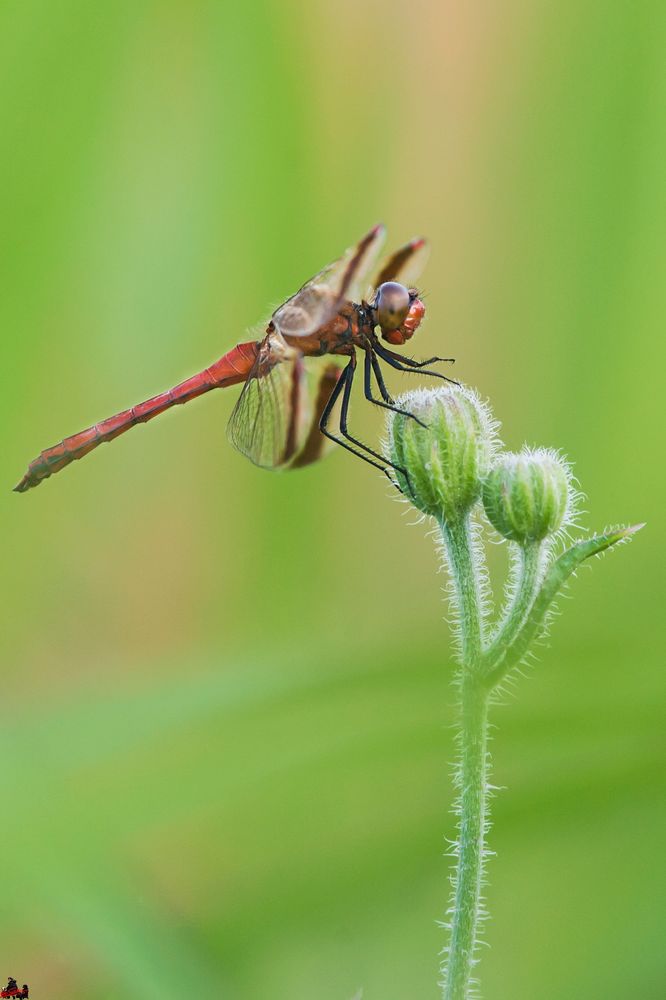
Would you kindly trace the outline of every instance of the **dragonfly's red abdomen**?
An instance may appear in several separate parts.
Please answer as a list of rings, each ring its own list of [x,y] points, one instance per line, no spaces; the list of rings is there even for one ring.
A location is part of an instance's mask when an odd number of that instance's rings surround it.
[[[29,466],[27,473],[15,488],[16,492],[25,492],[74,461],[83,457],[99,445],[114,439],[139,423],[143,423],[157,416],[172,406],[185,403],[212,389],[229,386],[244,381],[253,367],[258,351],[258,343],[253,341],[239,344],[212,365],[171,389],[109,418],[65,439],[58,444],[43,451]]]

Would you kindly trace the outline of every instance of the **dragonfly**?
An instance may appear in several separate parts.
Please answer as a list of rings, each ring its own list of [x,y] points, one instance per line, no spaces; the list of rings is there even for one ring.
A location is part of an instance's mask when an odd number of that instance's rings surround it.
[[[233,445],[256,465],[267,469],[302,468],[319,460],[335,443],[381,471],[395,484],[392,471],[406,472],[349,432],[348,424],[350,400],[359,355],[363,355],[363,389],[366,400],[377,406],[396,411],[421,423],[416,416],[396,406],[386,386],[382,364],[401,372],[426,374],[453,381],[428,366],[453,359],[432,357],[419,362],[392,349],[411,340],[425,316],[425,306],[415,283],[427,259],[427,240],[416,237],[378,263],[386,228],[379,223],[337,260],[315,275],[274,311],[261,338],[237,344],[214,363],[167,391],[112,416],[46,449],[31,463],[14,491],[24,493],[108,441],[112,441],[138,424],[148,422],[175,405],[184,404],[214,389],[245,383],[228,422],[228,435]],[[363,291],[373,270],[376,276]]]

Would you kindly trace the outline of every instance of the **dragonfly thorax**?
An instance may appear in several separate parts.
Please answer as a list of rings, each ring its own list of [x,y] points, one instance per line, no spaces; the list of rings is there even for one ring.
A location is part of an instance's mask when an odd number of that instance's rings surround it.
[[[411,338],[418,327],[425,313],[425,309],[416,289],[407,287],[396,281],[388,281],[381,284],[378,288],[372,308],[376,324],[380,327],[382,338],[394,345],[401,345]]]

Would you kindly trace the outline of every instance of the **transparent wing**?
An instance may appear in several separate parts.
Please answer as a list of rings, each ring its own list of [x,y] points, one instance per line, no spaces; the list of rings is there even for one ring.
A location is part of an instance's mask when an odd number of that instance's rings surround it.
[[[233,445],[256,465],[266,468],[276,468],[286,464],[297,450],[309,417],[303,372],[303,362],[300,353],[289,347],[277,332],[270,332],[261,344],[256,360],[229,420],[228,435]]]
[[[380,264],[373,286],[373,290],[386,281],[397,281],[409,287],[415,284],[423,271],[429,255],[429,247],[426,240],[422,238],[414,238],[392,254],[384,258]]]
[[[257,359],[229,420],[228,435],[233,445],[256,465],[270,469],[305,466],[319,459],[328,451],[327,440],[319,431],[319,420],[341,373],[341,369],[326,359],[308,359],[307,367],[301,354],[284,343],[279,334],[271,332],[262,344]]]
[[[360,302],[361,290],[369,272],[375,264],[385,236],[385,228],[381,225],[377,225],[353,247],[346,251],[341,258],[329,265],[307,282],[303,287],[274,312],[272,319],[273,325],[284,337],[307,336],[325,325],[335,315],[343,301],[350,299]]]

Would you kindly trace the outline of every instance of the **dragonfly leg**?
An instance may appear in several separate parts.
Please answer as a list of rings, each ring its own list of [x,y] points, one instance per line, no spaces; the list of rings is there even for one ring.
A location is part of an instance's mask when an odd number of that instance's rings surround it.
[[[344,370],[337,382],[320,417],[319,428],[322,434],[329,439],[386,474],[388,470],[377,462],[373,461],[358,451],[328,429],[328,424],[333,409],[340,395],[346,390],[350,372],[353,380],[353,370],[351,362]]]
[[[441,362],[454,363],[456,359],[450,358],[432,357],[428,359],[420,361],[402,355],[384,348],[387,354],[390,354],[393,359],[406,365],[411,368],[420,369],[432,364]]]
[[[374,345],[376,353],[388,364],[395,369],[403,372],[424,374],[440,378],[454,385],[459,385],[459,383],[438,372],[433,371],[423,368],[410,367],[402,362],[406,360],[401,356],[388,351],[378,343]]]
[[[428,426],[412,413],[408,411],[395,406],[391,397],[386,387],[380,365],[376,357],[372,351],[366,349],[365,362],[365,370],[364,385],[365,397],[374,404],[411,418],[424,427]],[[377,399],[372,395],[372,388],[371,377],[373,371],[382,397],[382,401]]]
[[[398,471],[407,476],[406,471],[401,467],[397,466],[382,455],[351,435],[348,431],[347,422],[349,405],[351,398],[351,390],[356,367],[356,357],[353,355],[348,366],[349,375],[343,391],[340,420],[340,430],[343,436],[357,446],[376,458],[386,463],[386,465]]]
[[[372,449],[348,433],[347,421],[349,405],[351,397],[351,390],[356,367],[356,357],[354,353],[351,358],[348,367],[349,375],[343,393],[340,420],[340,430],[344,437],[358,447],[363,449],[371,455],[386,463],[387,466],[401,473],[406,480],[411,491],[411,483],[409,475],[406,469],[395,464],[385,457]],[[397,486],[386,469],[385,473],[393,484]]]
[[[401,492],[399,485],[395,482],[390,473],[391,467],[401,473],[409,481],[407,471],[396,466],[380,454],[367,446],[349,434],[347,428],[347,416],[356,364],[356,360],[353,355],[337,383],[328,401],[320,419],[319,427],[322,434],[372,466],[383,472],[392,484]],[[328,425],[333,408],[342,393],[340,424],[340,437],[330,431]],[[349,442],[358,447],[353,448]],[[370,455],[380,461],[375,461]],[[363,451],[368,452],[367,456]]]

